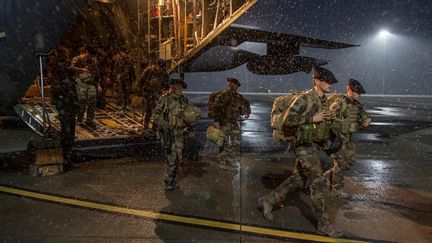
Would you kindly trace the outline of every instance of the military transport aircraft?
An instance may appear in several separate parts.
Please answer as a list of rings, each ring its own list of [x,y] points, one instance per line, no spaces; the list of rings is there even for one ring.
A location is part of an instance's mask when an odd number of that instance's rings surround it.
[[[56,117],[57,111],[50,105],[49,86],[46,87],[35,77],[41,73],[44,53],[49,53],[60,43],[76,51],[82,44],[97,43],[110,49],[127,48],[134,61],[137,75],[141,72],[141,65],[156,57],[167,61],[170,72],[212,72],[228,70],[245,64],[250,72],[261,75],[284,75],[300,71],[308,72],[312,65],[325,65],[327,61],[299,55],[301,47],[336,49],[353,47],[354,45],[283,33],[272,32],[234,24],[239,17],[256,4],[258,0],[232,0],[226,5],[223,0],[210,1],[204,0],[184,1],[182,5],[179,0],[150,0],[144,1],[126,0],[122,1],[106,0],[67,0],[63,1],[51,0],[38,1],[4,0],[0,6],[0,54],[2,58],[0,65],[0,104],[3,111],[13,106],[18,115],[38,134],[43,135],[47,132],[47,126],[54,130],[59,130],[59,123]],[[96,111],[97,129],[78,126],[76,133],[78,140],[98,140],[139,136],[142,121],[134,113],[119,114],[116,104],[108,104],[107,108]],[[244,50],[237,46],[245,42],[258,42],[267,44],[267,54],[261,55]]]

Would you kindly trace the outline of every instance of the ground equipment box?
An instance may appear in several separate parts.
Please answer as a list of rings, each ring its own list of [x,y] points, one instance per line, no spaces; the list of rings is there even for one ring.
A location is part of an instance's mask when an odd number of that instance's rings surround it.
[[[33,141],[29,142],[28,147],[29,159],[30,157],[29,166],[29,171],[31,175],[38,176],[45,176],[56,175],[62,173],[64,169],[63,150],[60,141],[57,139],[46,138],[40,141]]]

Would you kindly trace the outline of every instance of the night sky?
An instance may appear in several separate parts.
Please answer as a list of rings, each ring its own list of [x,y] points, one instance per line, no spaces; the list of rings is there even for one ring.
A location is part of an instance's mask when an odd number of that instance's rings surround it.
[[[387,0],[336,0],[330,1],[310,0],[285,1],[281,0],[262,0],[235,23],[251,26],[266,30],[306,36],[360,45],[360,47],[338,50],[330,50],[302,48],[301,55],[323,58],[330,61],[325,67],[333,71],[339,82],[333,89],[344,92],[346,83],[349,78],[354,78],[362,82],[369,94],[432,94],[432,1],[422,0],[391,1]],[[237,77],[242,83],[241,91],[271,90],[273,92],[287,91],[293,89],[305,89],[311,86],[310,74],[298,73],[285,76],[261,76],[250,73],[244,66],[238,68],[224,72],[216,73],[201,73],[186,75],[192,90],[210,90],[225,87],[224,79],[228,76]],[[254,45],[246,45],[249,51],[265,53],[265,47]],[[378,33],[382,29],[386,29],[392,34],[386,38],[379,37]],[[215,82],[210,86],[208,82],[202,84],[201,80],[210,80]]]

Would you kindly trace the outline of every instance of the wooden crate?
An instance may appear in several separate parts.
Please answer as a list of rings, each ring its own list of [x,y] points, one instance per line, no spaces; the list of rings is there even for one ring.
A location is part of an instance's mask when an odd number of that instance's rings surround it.
[[[63,163],[63,149],[61,148],[51,148],[49,149],[40,149],[35,151],[35,154],[33,163],[37,165],[43,165],[54,164]]]
[[[63,150],[59,141],[54,139],[45,139],[40,142],[30,142],[28,145],[28,150],[30,157],[30,164],[39,165],[59,164],[64,162],[63,155]]]

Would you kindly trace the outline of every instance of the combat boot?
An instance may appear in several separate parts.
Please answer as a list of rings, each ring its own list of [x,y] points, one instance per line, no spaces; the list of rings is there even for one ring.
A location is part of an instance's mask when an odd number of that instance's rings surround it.
[[[97,126],[94,121],[88,121],[87,120],[86,125],[92,129],[96,130],[97,128]]]
[[[344,235],[343,231],[336,227],[335,227],[331,224],[324,224],[326,225],[319,224],[317,230],[317,232],[318,234],[332,237],[341,237]]]
[[[227,164],[228,163],[224,161],[220,161],[217,163],[217,167],[220,169],[225,170],[229,170],[229,168]]]
[[[350,194],[349,194],[345,192],[341,189],[332,189],[331,192],[331,196],[340,198],[344,199],[348,199],[350,198]]]
[[[273,213],[272,215],[273,206],[272,204],[268,202],[263,198],[259,198],[258,201],[258,210],[262,212],[263,213],[263,217],[269,221],[272,221],[273,219]]]
[[[178,186],[175,180],[171,180],[173,181],[164,181],[165,183],[165,190],[167,190],[171,191],[175,189],[179,188],[179,184]]]

